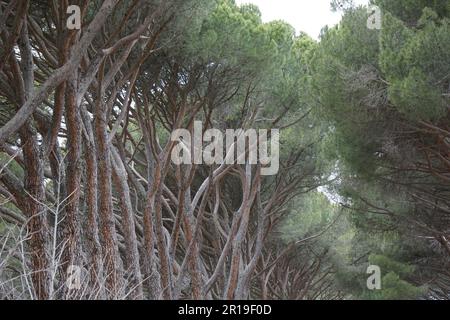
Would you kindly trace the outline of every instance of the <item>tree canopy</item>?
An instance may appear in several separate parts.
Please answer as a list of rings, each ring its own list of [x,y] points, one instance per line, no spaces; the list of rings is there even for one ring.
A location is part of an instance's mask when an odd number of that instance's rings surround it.
[[[0,299],[312,299],[450,299],[450,119],[450,0],[372,0],[382,14],[381,29],[367,28],[370,11],[349,1],[330,1],[333,9],[343,11],[340,24],[324,28],[318,41],[282,21],[264,22],[257,5],[237,5],[234,0],[169,0],[43,1],[13,0],[0,2]],[[216,161],[244,140],[243,158],[221,163],[197,162],[196,131]],[[266,162],[251,163],[252,150],[269,146],[267,151],[277,157],[277,173],[265,176]],[[380,269],[380,288],[370,288],[368,269],[374,266]],[[227,147],[218,141],[219,133],[232,129],[240,132]],[[69,28],[68,21],[73,4],[79,9],[80,28]],[[268,131],[270,143],[259,139],[252,147],[250,134]],[[174,163],[174,153],[188,159],[191,163]],[[274,142],[279,137],[279,155]],[[69,286],[75,274],[79,280]]]

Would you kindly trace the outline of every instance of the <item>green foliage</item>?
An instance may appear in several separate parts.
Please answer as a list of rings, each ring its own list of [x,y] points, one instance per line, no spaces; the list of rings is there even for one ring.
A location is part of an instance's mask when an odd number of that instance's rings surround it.
[[[205,61],[216,61],[220,59],[222,64],[227,66],[234,65],[239,65],[247,71],[253,71],[258,70],[257,66],[269,60],[273,49],[261,22],[260,13],[254,6],[247,6],[240,8],[232,1],[219,1],[218,4],[211,14],[204,20],[198,34],[193,34],[188,48],[188,55],[197,58],[201,58]]]
[[[401,279],[398,275],[393,272],[389,272],[389,273],[382,277],[383,288],[378,291],[373,291],[368,295],[364,298],[375,300],[409,300],[418,299],[424,292],[424,290],[413,285]]]
[[[282,238],[287,242],[294,240],[300,240],[308,235],[312,234],[314,232],[319,232],[321,228],[325,228],[335,217],[338,211],[337,206],[330,203],[326,196],[322,193],[314,192],[297,200],[292,207],[289,215],[285,220],[281,230]]]
[[[440,17],[448,17],[450,14],[450,4],[448,0],[398,0],[394,1],[388,0],[375,0],[375,3],[379,6],[385,11],[395,14],[398,18],[412,25],[416,23],[422,15],[423,9],[427,7],[438,13]]]
[[[381,269],[390,273],[394,273],[400,276],[404,277],[409,275],[414,272],[414,266],[412,266],[395,261],[386,256],[374,254],[373,254],[369,256],[369,262],[370,264],[379,266]]]
[[[447,88],[439,85],[448,76],[450,69],[448,62],[450,58],[450,32],[448,19],[439,20],[436,12],[429,8],[425,8],[421,17],[419,29],[409,29],[404,22],[389,14],[385,15],[380,41],[382,50],[380,56],[381,69],[390,83],[389,92],[389,98],[401,113],[411,119],[436,120],[442,117],[446,110],[445,101],[442,95]]]
[[[414,119],[435,120],[441,118],[446,110],[444,101],[438,89],[432,86],[424,74],[416,68],[413,68],[408,75],[408,76],[401,80],[394,80],[392,84],[389,88],[389,98],[397,107],[397,109],[409,118]]]
[[[415,299],[427,294],[427,287],[423,285],[421,263],[432,256],[423,241],[406,236],[414,231],[410,221],[416,219],[421,213],[411,201],[410,194],[399,186],[391,186],[395,182],[409,184],[412,174],[394,169],[407,167],[408,160],[427,161],[420,158],[420,152],[415,153],[409,145],[417,136],[406,136],[405,131],[424,120],[434,123],[448,123],[448,96],[450,65],[450,42],[449,17],[450,1],[380,0],[373,2],[381,7],[383,15],[382,30],[371,30],[366,27],[367,9],[348,6],[339,27],[324,30],[319,45],[315,47],[311,63],[312,94],[316,99],[314,112],[317,117],[329,122],[329,130],[323,145],[328,149],[321,155],[338,166],[339,181],[333,189],[349,207],[347,218],[351,225],[352,235],[346,249],[347,254],[341,258],[335,278],[343,290],[355,297],[363,299]],[[383,290],[370,292],[366,287],[366,268],[369,263],[379,265],[383,275]],[[420,183],[431,182],[420,176]]]
[[[381,285],[381,290],[366,291],[362,296],[364,299],[379,300],[409,300],[416,299],[425,293],[425,288],[418,287],[404,279],[410,276],[414,271],[415,267],[395,261],[386,256],[373,254],[369,256],[369,260],[370,264],[379,266],[382,272]]]

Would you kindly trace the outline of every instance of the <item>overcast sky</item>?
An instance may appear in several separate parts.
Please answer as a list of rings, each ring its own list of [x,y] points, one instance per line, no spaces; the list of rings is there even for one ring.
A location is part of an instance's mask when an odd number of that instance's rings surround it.
[[[330,10],[330,4],[331,0],[236,0],[237,4],[250,3],[256,4],[260,9],[262,13],[262,17],[264,22],[275,20],[284,20],[293,26],[297,31],[304,31],[312,37],[314,38],[318,38],[321,28],[326,25],[333,26],[338,23],[341,17],[341,13],[335,13]],[[369,0],[356,0],[355,3],[360,4],[367,4]]]

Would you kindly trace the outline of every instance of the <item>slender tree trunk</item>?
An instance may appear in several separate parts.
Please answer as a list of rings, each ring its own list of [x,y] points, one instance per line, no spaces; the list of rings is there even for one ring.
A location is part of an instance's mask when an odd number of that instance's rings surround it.
[[[131,296],[135,299],[143,299],[142,282],[136,233],[135,228],[134,216],[129,190],[127,174],[119,154],[113,147],[112,150],[113,177],[120,199],[120,206],[122,213],[122,226],[125,238],[126,256],[125,264],[127,275],[129,279],[129,287],[132,291]]]
[[[62,268],[62,279],[65,280],[66,274],[66,270],[69,265],[75,265],[81,268],[81,239],[79,206],[81,190],[81,180],[82,166],[81,153],[82,145],[81,126],[82,122],[79,108],[76,103],[77,80],[75,74],[66,82],[66,100],[65,104],[66,118],[66,123],[68,135],[67,143],[68,151],[67,157],[66,180],[67,204],[63,215],[60,220],[61,222],[61,228],[62,238],[64,242],[62,258],[60,267]]]
[[[95,121],[95,137],[97,156],[98,178],[98,196],[101,236],[102,250],[104,257],[104,263],[106,275],[106,285],[109,292],[109,297],[114,298],[115,291],[117,292],[121,275],[119,263],[119,259],[118,244],[112,205],[111,164],[110,147],[107,130],[107,112],[106,107],[102,100],[102,93],[97,98],[96,104]]]
[[[99,285],[103,276],[102,250],[99,237],[98,217],[97,192],[98,185],[97,180],[97,167],[96,150],[93,131],[90,118],[83,106],[82,112],[83,122],[87,132],[87,136],[84,140],[84,155],[86,166],[86,182],[84,194],[86,199],[86,227],[84,232],[86,239],[86,245],[88,260],[90,263],[90,279],[91,287],[95,290],[99,290],[100,297],[103,297],[103,293]]]
[[[29,238],[28,244],[31,256],[31,265],[33,285],[37,299],[47,299],[49,294],[49,283],[50,285],[48,246],[49,240],[48,236],[47,211],[44,205],[45,198],[42,151],[38,145],[36,133],[32,131],[27,123],[21,131],[21,138],[23,142],[24,168],[25,169],[24,188],[27,194],[25,197],[26,201],[24,213],[29,220],[27,224],[27,231]]]

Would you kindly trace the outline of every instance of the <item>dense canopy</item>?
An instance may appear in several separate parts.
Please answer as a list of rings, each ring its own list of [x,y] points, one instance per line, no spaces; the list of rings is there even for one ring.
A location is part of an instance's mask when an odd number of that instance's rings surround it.
[[[372,11],[343,0],[330,1],[334,10],[342,10],[343,20],[336,27],[324,27],[318,42],[282,21],[264,23],[256,5],[237,5],[234,0],[164,0],[46,1],[14,0],[0,2],[0,299],[290,299],[294,300],[365,299],[450,299],[450,0],[371,0],[382,12],[382,28],[367,28]],[[218,135],[232,129],[242,132],[269,132],[269,140],[279,139],[279,153],[272,142],[269,149],[279,163],[276,174],[264,175],[266,163],[251,161],[252,150],[267,145],[259,139],[253,147],[244,135],[243,159],[226,162],[218,151],[234,152],[234,146],[218,144]],[[194,161],[196,129],[207,143],[211,157],[223,163]],[[368,278],[374,266],[380,270],[380,287],[371,289]],[[192,164],[173,162],[174,153],[193,160]],[[79,17],[81,26],[72,28],[69,22]],[[190,144],[185,133],[195,136]]]

